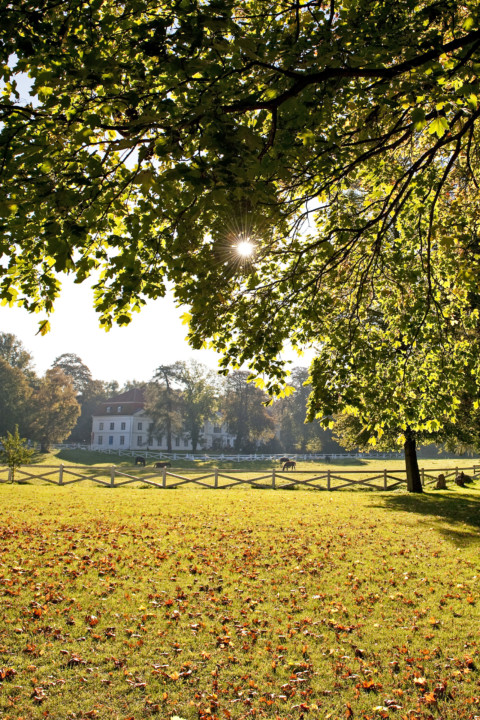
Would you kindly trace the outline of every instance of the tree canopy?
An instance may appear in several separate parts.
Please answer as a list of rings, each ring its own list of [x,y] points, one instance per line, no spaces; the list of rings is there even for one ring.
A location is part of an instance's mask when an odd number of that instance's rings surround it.
[[[33,357],[25,348],[22,342],[14,335],[10,333],[0,332],[0,357],[4,360],[12,367],[17,368],[31,377],[33,375],[32,364]]]
[[[72,379],[68,376],[58,367],[52,367],[46,371],[45,376],[39,380],[38,387],[31,397],[30,432],[32,437],[40,443],[42,452],[47,452],[51,444],[55,442],[61,442],[68,436],[75,425],[80,413],[80,407],[76,399],[75,392]]]
[[[0,462],[4,462],[10,468],[10,481],[14,483],[16,469],[21,465],[30,463],[35,452],[33,448],[29,448],[26,439],[21,438],[17,425],[13,433],[7,431],[6,436],[0,437]]]
[[[169,452],[172,451],[173,434],[181,435],[191,440],[194,452],[202,438],[202,432],[205,422],[214,418],[217,412],[218,378],[215,373],[196,361],[178,361],[171,365],[162,365],[157,368],[153,380],[146,388],[146,412],[154,420],[153,435],[158,438],[165,435]]]
[[[223,417],[231,433],[235,436],[234,447],[237,452],[255,452],[262,445],[273,439],[275,435],[275,428],[273,418],[265,406],[268,400],[263,390],[248,381],[249,373],[240,369],[229,374],[225,380],[224,395],[222,402]]]
[[[15,427],[19,425],[24,433],[28,420],[28,415],[30,407],[29,403],[32,391],[28,381],[23,372],[18,367],[10,365],[7,361],[0,357],[0,435],[6,435],[7,432],[14,432]]]
[[[445,373],[454,398],[464,389],[453,380],[463,354],[478,334],[477,283],[480,257],[478,237],[480,5],[473,0],[386,0],[350,2],[346,0],[138,0],[134,2],[25,0],[20,7],[1,1],[4,91],[0,107],[3,197],[0,206],[0,251],[9,261],[0,266],[2,299],[49,311],[58,291],[58,272],[72,272],[79,281],[99,271],[94,298],[103,324],[125,323],[147,298],[161,296],[172,281],[178,301],[190,305],[190,342],[198,348],[209,338],[225,357],[225,365],[249,363],[255,374],[269,373],[268,389],[278,391],[284,370],[280,354],[286,343],[331,345],[354,357],[361,343],[361,328],[397,350],[398,371],[389,380],[399,396],[419,362],[422,382],[429,382],[429,371]],[[30,99],[18,95],[15,73],[27,73],[33,82]],[[479,378],[478,360],[469,361],[469,381]],[[329,407],[318,403],[319,414]]]
[[[300,288],[312,294],[317,283],[363,241],[373,263],[381,253],[392,227],[415,210],[428,275],[428,251],[441,209],[453,209],[450,235],[471,234],[476,206],[478,51],[480,40],[477,4],[408,0],[359,3],[307,1],[235,0],[138,0],[134,3],[28,0],[19,7],[3,0],[1,41],[4,87],[0,115],[2,123],[2,252],[11,262],[3,272],[2,295],[8,300],[23,299],[29,308],[50,307],[58,286],[57,271],[72,271],[81,281],[96,267],[103,269],[95,301],[105,323],[127,321],[128,310],[147,297],[162,295],[167,276],[177,284],[177,296],[194,305],[194,341],[218,332],[215,312],[247,287],[258,287],[272,271],[277,282],[287,282],[282,295],[297,297]],[[253,237],[258,246],[254,274],[240,272],[232,246],[243,234]],[[16,91],[17,72],[27,73],[33,82],[30,99]],[[303,283],[301,271],[313,258],[315,269]],[[302,220],[308,217],[310,231],[299,236]],[[250,354],[229,344],[230,353]],[[271,337],[262,344],[271,356]],[[348,197],[353,188],[360,203]]]
[[[309,423],[305,422],[307,404],[310,393],[310,387],[307,383],[309,376],[309,369],[302,367],[293,368],[289,377],[289,383],[296,391],[276,404],[273,409],[277,414],[280,431],[279,435],[283,446],[302,453],[311,452],[330,452],[325,446],[335,447],[330,438],[318,421]]]
[[[93,381],[90,369],[85,365],[79,356],[73,353],[65,353],[55,358],[52,367],[59,367],[66,375],[72,379],[74,390],[80,395],[84,396],[88,393],[89,387]]]

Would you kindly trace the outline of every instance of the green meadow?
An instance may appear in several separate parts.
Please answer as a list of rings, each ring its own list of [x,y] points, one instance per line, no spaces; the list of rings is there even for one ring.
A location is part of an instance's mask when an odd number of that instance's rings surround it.
[[[227,487],[237,480],[244,480],[243,489],[250,490],[249,481],[254,480],[257,486],[272,486],[272,470],[275,469],[277,477],[276,486],[299,490],[312,487],[301,483],[319,475],[317,484],[327,487],[326,470],[331,472],[331,489],[345,487],[345,481],[362,481],[377,476],[371,484],[384,488],[383,472],[388,471],[388,486],[394,487],[396,480],[405,480],[405,465],[403,460],[341,458],[328,461],[297,461],[296,472],[288,471],[282,472],[282,463],[273,459],[242,462],[227,460],[211,459],[199,461],[178,458],[170,461],[172,467],[168,469],[167,487],[179,483],[183,490],[189,484],[183,482],[183,478],[203,482],[210,487],[214,485],[213,475],[216,467],[219,474],[217,487]],[[88,451],[64,449],[45,454],[38,453],[34,458],[32,465],[24,468],[26,474],[22,472],[17,473],[17,481],[38,484],[47,484],[48,480],[58,483],[60,465],[64,466],[63,482],[67,484],[78,481],[83,485],[94,486],[93,477],[104,483],[110,483],[112,467],[115,467],[115,483],[133,483],[134,487],[148,488],[148,482],[162,484],[162,471],[154,468],[155,459],[148,458],[146,467],[134,466],[134,457]],[[440,472],[465,468],[468,474],[472,476],[475,463],[480,475],[480,460],[476,458],[439,458],[432,460],[421,460],[418,465],[425,470],[425,482],[432,485]],[[5,466],[0,471],[0,480],[6,480],[9,472]],[[354,489],[364,491],[367,486],[360,483]],[[404,492],[404,484],[394,489]]]
[[[325,493],[235,489],[219,492],[188,488],[173,492],[80,485],[65,488],[40,484],[0,485],[2,620],[0,627],[0,717],[4,720],[162,719],[325,718],[477,719],[480,715],[480,557],[480,479],[465,487],[413,496],[402,493]]]
[[[154,458],[147,459],[147,466],[145,471],[140,467],[134,468],[134,457],[124,455],[110,454],[87,450],[63,449],[44,454],[38,453],[34,458],[34,465],[78,465],[102,467],[106,468],[114,465],[124,471],[146,472],[154,466]],[[298,460],[297,465],[297,470],[321,470],[332,469],[357,470],[363,469],[367,472],[388,469],[403,470],[405,466],[404,459],[359,459],[353,458],[345,458],[331,459],[327,462],[323,461],[308,461]],[[195,461],[179,457],[171,461],[173,470],[198,470],[211,469],[217,467],[223,470],[249,470],[255,473],[259,471],[268,471],[274,467],[280,469],[282,464],[278,461],[272,460],[240,461],[212,459]],[[419,467],[436,469],[469,466],[476,464],[480,466],[480,459],[476,458],[441,458],[419,460]]]

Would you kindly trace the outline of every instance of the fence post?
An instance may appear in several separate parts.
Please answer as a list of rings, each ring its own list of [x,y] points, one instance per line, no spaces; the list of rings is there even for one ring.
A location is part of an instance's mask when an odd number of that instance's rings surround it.
[[[59,471],[59,485],[63,485],[63,475],[64,465],[62,464],[60,464]]]
[[[113,464],[110,469],[110,486],[113,487],[115,486],[115,467]]]
[[[331,473],[330,468],[327,472],[327,489],[330,490],[331,488]]]
[[[384,490],[387,490],[388,481],[387,476],[387,469],[384,469],[383,473],[384,475]]]
[[[423,468],[421,470],[421,483],[422,487],[424,486],[425,482],[424,476],[425,472]]]
[[[10,467],[9,466],[8,473],[8,483],[12,483],[13,481],[13,469]]]
[[[275,489],[276,489],[276,472],[274,468],[272,471],[272,488]]]
[[[218,468],[215,468],[214,475],[214,487],[217,488],[218,488]]]
[[[166,476],[167,472],[166,467],[163,467],[162,476],[162,487],[165,488],[166,486]]]

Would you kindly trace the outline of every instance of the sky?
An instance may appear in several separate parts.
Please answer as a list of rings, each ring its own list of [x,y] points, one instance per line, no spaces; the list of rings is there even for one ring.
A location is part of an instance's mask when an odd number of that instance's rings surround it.
[[[75,353],[88,366],[94,378],[107,381],[116,380],[122,385],[128,380],[149,381],[157,368],[160,364],[171,364],[178,360],[194,359],[214,369],[218,367],[219,355],[211,350],[192,350],[186,341],[187,327],[182,324],[181,317],[187,308],[176,308],[172,293],[163,298],[150,302],[138,313],[134,313],[132,321],[128,326],[114,327],[108,332],[99,327],[98,317],[93,308],[93,293],[87,282],[77,286],[67,275],[63,282],[63,291],[50,318],[51,330],[44,336],[38,335],[38,323],[45,316],[37,314],[29,314],[24,308],[0,306],[0,331],[13,334],[22,341],[27,351],[32,354],[37,373],[41,375],[51,366],[56,357],[64,353]],[[293,352],[285,352],[285,358],[297,365],[308,366],[311,352],[300,358]]]
[[[77,286],[68,276],[63,282],[63,291],[50,318],[51,330],[44,336],[38,335],[38,323],[45,316],[37,314],[31,314],[22,308],[0,307],[0,331],[15,334],[32,355],[38,373],[43,374],[52,364],[56,357],[64,353],[76,353],[90,369],[94,378],[102,380],[116,380],[121,384],[128,380],[150,380],[156,368],[161,364],[169,364],[179,360],[195,359],[213,368],[217,368],[219,356],[211,350],[193,351],[185,340],[187,329],[179,317],[186,311],[176,307],[171,293],[166,297],[149,303],[138,313],[134,313],[132,321],[128,326],[114,327],[108,332],[100,328],[97,314],[93,308],[93,293],[87,282]]]

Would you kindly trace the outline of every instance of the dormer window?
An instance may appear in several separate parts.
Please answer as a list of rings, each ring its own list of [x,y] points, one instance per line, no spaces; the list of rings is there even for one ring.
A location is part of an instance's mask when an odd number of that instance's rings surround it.
[[[119,414],[122,410],[122,406],[120,405],[118,406],[117,407],[117,411]]]
[[[112,412],[111,411],[111,406],[107,406],[106,411],[108,413]]]

